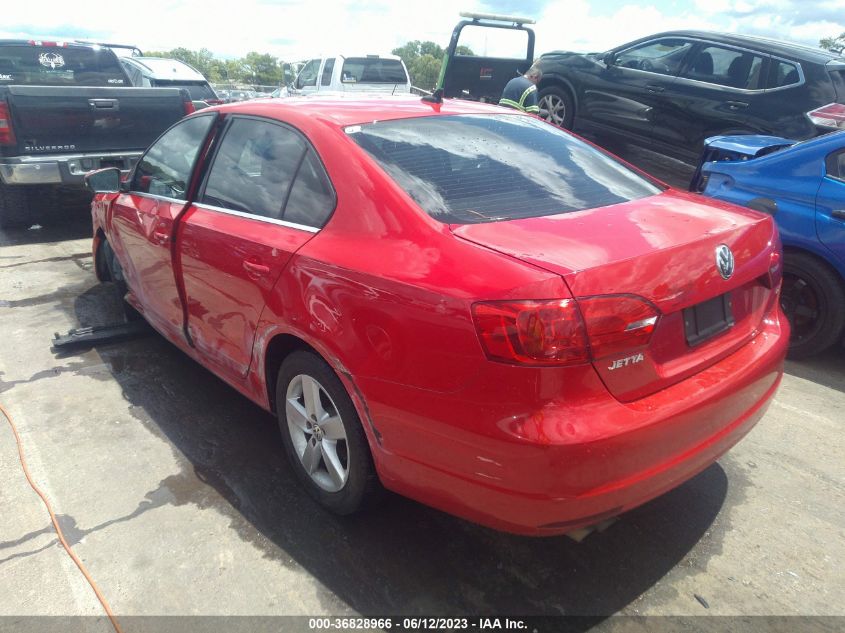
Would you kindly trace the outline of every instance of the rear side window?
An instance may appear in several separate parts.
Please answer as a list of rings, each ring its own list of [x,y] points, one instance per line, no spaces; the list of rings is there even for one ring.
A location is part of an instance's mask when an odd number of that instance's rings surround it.
[[[211,168],[201,202],[228,209],[274,219],[281,219],[285,201],[306,147],[304,141],[293,131],[285,127],[267,122],[250,119],[235,119],[226,132]]]
[[[829,71],[829,75],[833,84],[837,98],[840,103],[845,102],[845,70],[835,70]]]
[[[777,60],[772,60],[770,69],[768,87],[773,88],[784,87],[797,84],[801,81],[797,65],[788,62]]]
[[[375,58],[347,58],[344,62],[341,74],[342,81],[346,83],[406,83],[408,79],[400,60]]]
[[[283,214],[283,219],[286,221],[318,228],[322,227],[328,219],[335,206],[334,192],[321,163],[317,157],[313,149],[309,148],[300,166]]]
[[[542,121],[522,115],[460,115],[456,116],[437,116],[381,122],[347,128],[348,135],[362,148],[431,216],[444,223],[467,224],[551,215],[631,201],[659,193],[661,189],[624,165],[580,140]]]
[[[733,88],[750,90],[761,89],[761,73],[763,65],[763,57],[746,52],[717,46],[704,46],[695,53],[682,77]]]
[[[132,191],[181,200],[187,199],[187,190],[194,164],[215,116],[200,116],[187,119],[177,124],[169,130],[152,145],[136,167],[131,187]]]
[[[325,62],[321,78],[321,86],[329,86],[331,83],[332,74],[335,63],[335,58],[329,58]]]
[[[52,47],[28,45],[14,46],[0,46],[0,84],[35,85],[126,86],[130,85],[117,58],[111,50],[70,47]]]
[[[826,160],[826,175],[836,179],[845,181],[845,151],[841,150],[828,156]]]

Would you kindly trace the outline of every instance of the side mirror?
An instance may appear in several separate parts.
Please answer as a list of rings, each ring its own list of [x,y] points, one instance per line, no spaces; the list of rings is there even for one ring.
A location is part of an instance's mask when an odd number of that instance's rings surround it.
[[[602,60],[606,66],[610,67],[614,65],[616,60],[616,54],[612,51],[604,54]]]
[[[97,193],[112,193],[120,191],[121,181],[121,173],[119,169],[115,167],[110,167],[89,172],[84,177],[85,187],[90,191]]]

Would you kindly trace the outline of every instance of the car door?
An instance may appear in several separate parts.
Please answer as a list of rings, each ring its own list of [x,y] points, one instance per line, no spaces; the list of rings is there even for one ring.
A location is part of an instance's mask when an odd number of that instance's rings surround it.
[[[683,38],[659,38],[616,51],[607,57],[609,63],[597,74],[592,76],[590,85],[584,87],[579,107],[579,117],[601,126],[649,138],[652,131],[655,111],[661,105],[661,96],[673,82],[693,43]]]
[[[301,133],[279,122],[253,117],[235,116],[228,123],[199,195],[180,223],[178,242],[179,263],[187,300],[188,332],[195,348],[223,374],[233,379],[243,378],[249,369],[254,337],[260,314],[281,273],[294,253],[313,237],[335,208],[334,192],[315,152]]]
[[[827,157],[826,164],[826,172],[818,191],[816,201],[816,225],[817,233],[821,242],[835,254],[841,266],[845,266],[845,150],[838,150]]]
[[[709,136],[730,132],[754,131],[749,121],[760,118],[760,112],[765,106],[766,73],[768,69],[768,60],[764,55],[747,50],[709,42],[697,42],[677,79],[663,90],[661,106],[654,111],[653,137],[698,158],[703,148],[703,140]]]
[[[113,205],[110,237],[123,269],[129,287],[148,321],[160,331],[178,336],[182,328],[183,314],[171,259],[171,242],[175,220],[186,207],[194,165],[217,115],[207,114],[184,119],[173,126],[153,143],[137,164],[128,191],[119,195]]]

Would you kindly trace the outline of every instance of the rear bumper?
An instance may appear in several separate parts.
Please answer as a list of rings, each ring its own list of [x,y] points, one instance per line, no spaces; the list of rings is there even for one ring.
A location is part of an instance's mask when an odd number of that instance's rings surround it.
[[[104,167],[117,167],[124,171],[130,170],[141,156],[142,151],[80,153],[57,155],[10,157],[0,157],[0,179],[4,185],[82,185],[84,176],[87,172]]]
[[[764,414],[780,382],[789,335],[785,319],[776,308],[758,335],[741,349],[690,378],[635,402],[621,403],[610,397],[572,403],[572,394],[585,389],[588,378],[537,410],[529,412],[514,410],[506,417],[494,402],[470,401],[470,408],[462,408],[457,400],[467,398],[460,393],[436,398],[452,399],[452,407],[463,420],[431,420],[370,400],[369,404],[382,447],[376,461],[384,484],[395,491],[451,513],[500,530],[529,535],[562,534],[625,512],[670,490],[708,467],[745,435]],[[360,381],[365,394],[378,386]],[[469,419],[470,411],[484,419]]]

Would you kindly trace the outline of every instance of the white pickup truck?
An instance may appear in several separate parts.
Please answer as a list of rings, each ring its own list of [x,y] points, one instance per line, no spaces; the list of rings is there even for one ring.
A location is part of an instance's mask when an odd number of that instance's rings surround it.
[[[298,74],[290,93],[296,95],[306,95],[329,92],[336,93],[341,92],[399,94],[411,92],[411,84],[406,67],[398,56],[390,55],[337,55],[311,59],[307,61]]]

